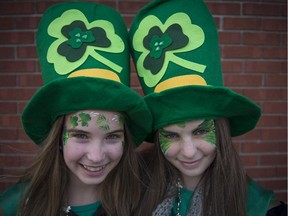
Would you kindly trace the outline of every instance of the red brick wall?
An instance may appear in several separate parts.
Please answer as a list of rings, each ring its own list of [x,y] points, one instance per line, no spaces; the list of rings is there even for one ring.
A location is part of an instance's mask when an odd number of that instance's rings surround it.
[[[279,199],[287,201],[287,63],[287,5],[286,0],[252,0],[246,1],[206,0],[219,29],[221,52],[225,85],[242,94],[246,95],[263,108],[263,114],[255,130],[235,139],[235,143],[240,154],[248,174],[267,188],[275,191]],[[20,115],[25,105],[29,99],[42,84],[38,60],[35,45],[35,33],[42,14],[49,5],[53,4],[58,1],[28,1],[0,1],[0,191],[18,180],[10,176],[16,174],[28,165],[33,158],[36,148],[27,137],[21,127]],[[136,12],[149,1],[123,0],[104,0],[96,1],[110,6],[120,11],[129,27]],[[142,94],[133,66],[132,81],[132,88]]]

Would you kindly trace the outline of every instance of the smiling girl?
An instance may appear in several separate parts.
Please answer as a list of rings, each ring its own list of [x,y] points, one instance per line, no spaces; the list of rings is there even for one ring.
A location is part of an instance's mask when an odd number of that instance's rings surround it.
[[[40,22],[37,34],[37,46],[44,85],[33,96],[22,113],[22,121],[24,130],[34,143],[39,145],[39,151],[19,182],[0,193],[0,207],[4,216],[54,216],[58,215],[81,216],[123,216],[138,215],[142,183],[139,176],[140,161],[134,150],[145,138],[151,129],[152,117],[142,97],[130,88],[130,62],[127,37],[127,28],[120,14],[110,7],[90,2],[64,2],[53,5],[47,9]]]
[[[223,81],[217,31],[213,18],[204,2],[200,0],[154,0],[142,8],[135,17],[130,29],[130,36],[131,52],[145,96],[144,98],[153,116],[153,131],[148,141],[155,143],[152,149],[144,149],[142,153],[146,158],[147,164],[151,171],[151,180],[147,189],[144,194],[141,208],[149,215],[174,216],[183,216],[187,215],[200,216],[260,216],[285,214],[285,205],[278,202],[273,191],[266,190],[247,176],[232,142],[232,138],[249,132],[255,127],[261,115],[260,107],[247,98],[223,86]]]

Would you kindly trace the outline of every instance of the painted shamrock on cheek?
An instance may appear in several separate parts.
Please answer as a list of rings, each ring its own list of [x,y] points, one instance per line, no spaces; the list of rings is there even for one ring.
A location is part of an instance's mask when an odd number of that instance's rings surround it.
[[[195,131],[197,133],[203,133],[203,139],[209,143],[213,145],[216,145],[216,133],[215,124],[213,120],[206,120],[202,122]]]

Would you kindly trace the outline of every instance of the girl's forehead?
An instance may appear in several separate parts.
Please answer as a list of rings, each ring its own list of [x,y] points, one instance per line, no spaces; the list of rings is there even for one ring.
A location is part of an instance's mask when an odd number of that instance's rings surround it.
[[[164,130],[168,130],[169,131],[173,130],[177,130],[185,128],[192,128],[190,129],[196,128],[204,122],[206,120],[192,120],[190,121],[186,121],[180,122],[166,126],[167,127],[163,127]]]
[[[88,129],[86,128],[95,129],[100,129],[103,131],[110,131],[116,129],[123,129],[124,127],[124,121],[122,115],[118,112],[109,111],[95,110],[83,110],[77,112],[66,115],[65,123],[65,127],[69,128]]]
[[[113,111],[99,110],[82,110],[80,111],[79,111],[72,113],[66,115],[66,117],[69,117],[82,114],[83,113],[88,115],[92,117],[96,117],[102,115],[106,116],[107,117],[111,117],[111,118],[115,116],[115,115],[117,116],[121,116],[121,113]]]

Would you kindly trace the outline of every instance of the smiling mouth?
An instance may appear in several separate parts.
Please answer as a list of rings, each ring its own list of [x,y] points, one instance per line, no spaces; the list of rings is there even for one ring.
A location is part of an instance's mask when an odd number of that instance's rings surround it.
[[[190,161],[181,161],[182,165],[186,167],[193,167],[198,165],[201,160],[202,159],[196,159],[198,160]]]
[[[83,168],[87,170],[87,171],[94,172],[98,172],[103,170],[106,166],[106,165],[94,167],[95,166],[89,166],[82,164]]]

